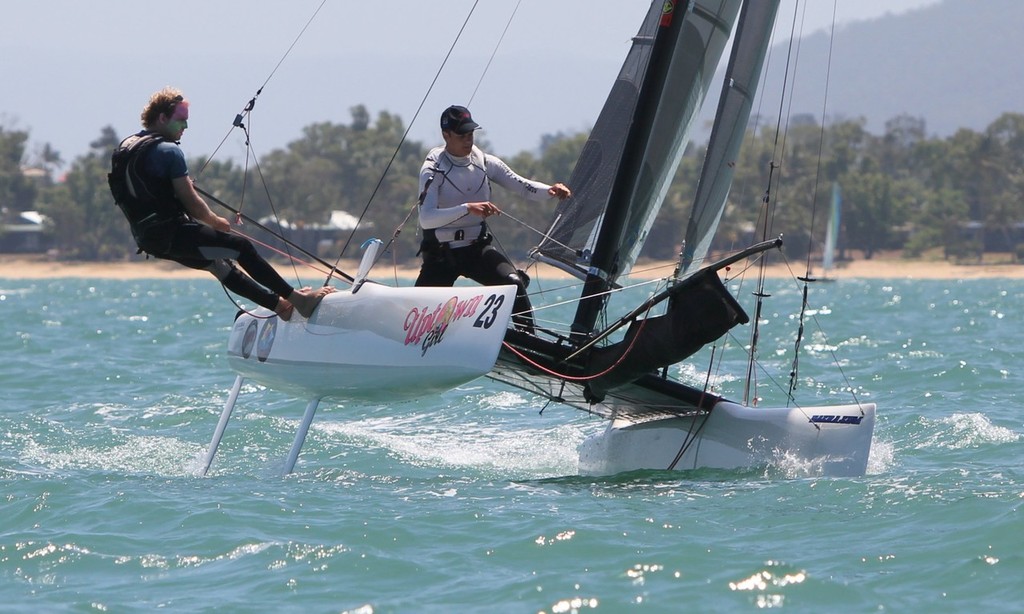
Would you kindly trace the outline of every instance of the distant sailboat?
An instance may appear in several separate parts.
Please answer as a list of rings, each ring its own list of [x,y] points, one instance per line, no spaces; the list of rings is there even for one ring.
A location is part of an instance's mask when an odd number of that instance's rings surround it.
[[[841,221],[841,191],[838,182],[833,182],[830,209],[830,214],[827,226],[822,258],[822,272],[819,281],[833,281],[831,274],[833,268],[837,247]]]

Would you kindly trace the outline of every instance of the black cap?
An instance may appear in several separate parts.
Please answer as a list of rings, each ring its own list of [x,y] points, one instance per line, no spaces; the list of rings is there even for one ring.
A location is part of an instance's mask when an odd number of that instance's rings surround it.
[[[442,131],[450,131],[460,135],[468,133],[481,127],[473,120],[470,112],[466,107],[454,105],[449,107],[441,114],[440,125]]]

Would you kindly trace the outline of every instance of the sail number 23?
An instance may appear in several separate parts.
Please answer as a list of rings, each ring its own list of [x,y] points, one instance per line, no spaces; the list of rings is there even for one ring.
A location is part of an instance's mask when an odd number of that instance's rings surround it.
[[[473,326],[479,328],[489,329],[497,319],[499,310],[505,299],[504,295],[496,294],[492,294],[486,299],[479,315],[474,321]]]

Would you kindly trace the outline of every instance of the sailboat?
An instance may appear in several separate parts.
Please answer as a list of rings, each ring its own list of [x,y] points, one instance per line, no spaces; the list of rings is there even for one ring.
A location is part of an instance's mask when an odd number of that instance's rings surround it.
[[[510,327],[515,286],[434,288],[392,287],[368,278],[380,243],[369,244],[350,288],[326,296],[312,316],[284,322],[265,309],[238,314],[228,340],[228,362],[238,374],[207,452],[202,474],[209,469],[244,380],[250,379],[309,400],[284,467],[292,470],[321,398],[396,399],[449,389],[482,376],[608,420],[607,428],[586,440],[580,448],[579,472],[587,474],[610,474],[641,469],[741,468],[761,465],[781,455],[815,464],[823,475],[862,475],[866,470],[875,418],[875,404],[856,402],[840,406],[764,408],[733,401],[672,377],[669,369],[751,319],[719,278],[730,266],[781,247],[781,238],[767,239],[709,264],[705,262],[732,184],[732,171],[746,128],[779,2],[728,0],[653,0],[569,181],[575,196],[559,204],[541,243],[530,252],[533,260],[565,270],[583,282],[574,318],[559,328],[540,322],[533,332]],[[679,266],[660,291],[611,320],[613,297],[622,288],[655,220],[715,71],[731,36],[734,40],[714,126],[687,226]]]
[[[542,242],[530,253],[534,260],[561,268],[584,282],[574,320],[562,332],[540,327],[535,335],[510,329],[489,378],[608,420],[607,427],[580,445],[579,472],[598,475],[645,469],[741,468],[763,465],[782,455],[812,464],[823,475],[856,476],[866,472],[875,418],[875,404],[856,401],[844,405],[820,407],[756,407],[730,400],[670,377],[670,368],[750,319],[719,277],[732,265],[781,246],[781,239],[766,240],[716,262],[705,262],[732,183],[733,165],[745,134],[779,1],[699,0],[688,2],[653,1],[569,181],[575,196],[559,205]],[[687,225],[679,266],[665,288],[618,318],[600,325],[600,317],[612,311],[612,297],[634,264],[678,166],[689,129],[705,97],[735,24],[733,44],[705,160]]]
[[[830,275],[834,266],[834,260],[836,252],[841,222],[841,194],[838,182],[833,182],[830,205],[829,216],[822,256],[822,273],[818,280],[825,281],[831,281],[835,280]]]

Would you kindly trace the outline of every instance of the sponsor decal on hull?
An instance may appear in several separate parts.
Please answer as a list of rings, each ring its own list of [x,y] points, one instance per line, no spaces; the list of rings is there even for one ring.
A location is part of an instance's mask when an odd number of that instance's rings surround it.
[[[241,354],[243,358],[248,359],[250,356],[256,340],[258,327],[257,320],[252,319],[249,323],[245,331],[243,338],[241,350]]]
[[[842,424],[853,425],[857,425],[861,424],[863,417],[854,415],[831,415],[820,414],[811,416],[810,423],[817,423]]]
[[[405,345],[419,345],[424,356],[430,348],[442,342],[449,327],[461,320],[472,318],[472,327],[488,329],[497,321],[500,309],[504,301],[504,294],[480,294],[461,301],[456,295],[431,309],[429,306],[421,308],[414,307],[408,313],[404,321]]]

